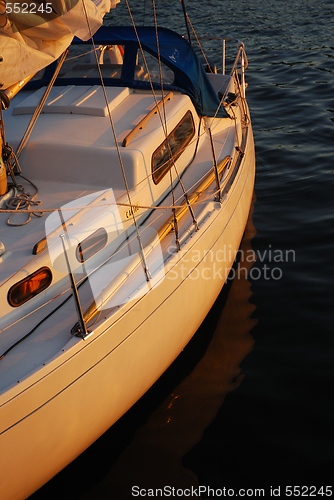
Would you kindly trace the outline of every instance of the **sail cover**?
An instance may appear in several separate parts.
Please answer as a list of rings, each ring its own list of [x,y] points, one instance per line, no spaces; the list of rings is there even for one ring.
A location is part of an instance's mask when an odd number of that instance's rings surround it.
[[[120,0],[60,0],[12,1],[0,0],[0,89],[5,89],[42,69],[59,57],[70,44],[74,36],[86,41],[102,24],[104,15],[117,5]]]

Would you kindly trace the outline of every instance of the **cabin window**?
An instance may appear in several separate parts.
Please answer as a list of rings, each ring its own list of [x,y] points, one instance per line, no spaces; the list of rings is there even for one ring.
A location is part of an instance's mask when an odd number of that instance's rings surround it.
[[[17,307],[23,304],[49,287],[52,281],[52,274],[51,270],[47,267],[43,267],[28,276],[15,284],[11,287],[8,293],[8,300],[9,304],[13,307]]]
[[[161,83],[170,85],[174,83],[175,76],[173,71],[166,65],[162,61],[158,62],[156,58],[149,53],[145,51],[138,50],[137,55],[137,61],[135,73],[135,80],[151,82],[156,84],[161,85]]]
[[[195,133],[195,127],[192,115],[189,110],[183,118],[161,145],[153,154],[152,159],[152,174],[154,183],[158,184],[182,153],[187,145],[190,143]]]
[[[81,46],[76,45],[75,47],[70,47],[70,53],[63,65],[59,74],[59,78],[100,78],[100,72],[104,78],[113,78],[120,79],[122,70],[124,50],[124,45],[101,45],[96,47],[95,54],[92,50],[87,51],[87,47],[85,45]],[[96,65],[98,61],[99,66]]]
[[[77,245],[76,252],[76,257],[78,261],[82,263],[86,261],[95,254],[107,245],[108,237],[106,230],[104,228],[100,228],[90,235]]]

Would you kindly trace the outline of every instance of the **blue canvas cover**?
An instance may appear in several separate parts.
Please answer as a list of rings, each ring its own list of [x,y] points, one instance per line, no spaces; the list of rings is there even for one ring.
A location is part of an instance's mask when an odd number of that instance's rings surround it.
[[[200,116],[215,116],[219,105],[219,100],[207,77],[205,71],[188,41],[173,31],[165,28],[158,28],[159,52],[157,47],[155,27],[145,27],[136,28],[142,48],[155,57],[159,54],[162,61],[174,72],[175,78],[173,85],[163,85],[167,90],[178,90],[190,96],[195,107]],[[133,27],[129,26],[124,27],[102,26],[93,37],[96,44],[124,45],[124,65],[121,82],[135,88],[149,88],[149,82],[140,82],[134,79],[134,70],[136,54],[139,46],[136,33]],[[218,116],[227,117],[224,107],[220,106]],[[80,40],[75,39],[74,43],[82,44]]]

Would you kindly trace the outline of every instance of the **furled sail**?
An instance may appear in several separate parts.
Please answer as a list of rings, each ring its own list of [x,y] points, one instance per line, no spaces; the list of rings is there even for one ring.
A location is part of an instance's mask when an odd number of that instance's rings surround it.
[[[42,69],[59,57],[70,44],[74,36],[87,40],[102,24],[104,15],[117,5],[120,0],[25,0],[16,1],[0,0],[0,89],[5,89]]]

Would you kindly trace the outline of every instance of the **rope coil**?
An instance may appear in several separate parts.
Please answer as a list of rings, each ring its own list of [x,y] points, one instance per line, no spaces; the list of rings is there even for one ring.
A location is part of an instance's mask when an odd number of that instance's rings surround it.
[[[6,223],[10,226],[22,226],[28,224],[32,218],[33,215],[37,217],[43,217],[43,211],[37,211],[28,209],[32,205],[40,205],[42,201],[38,200],[33,200],[34,195],[32,196],[28,193],[18,193],[5,202],[5,206],[7,207],[4,211],[10,212],[11,214]],[[23,222],[17,223],[12,222],[12,218],[19,213],[27,213],[28,215],[27,219]]]

